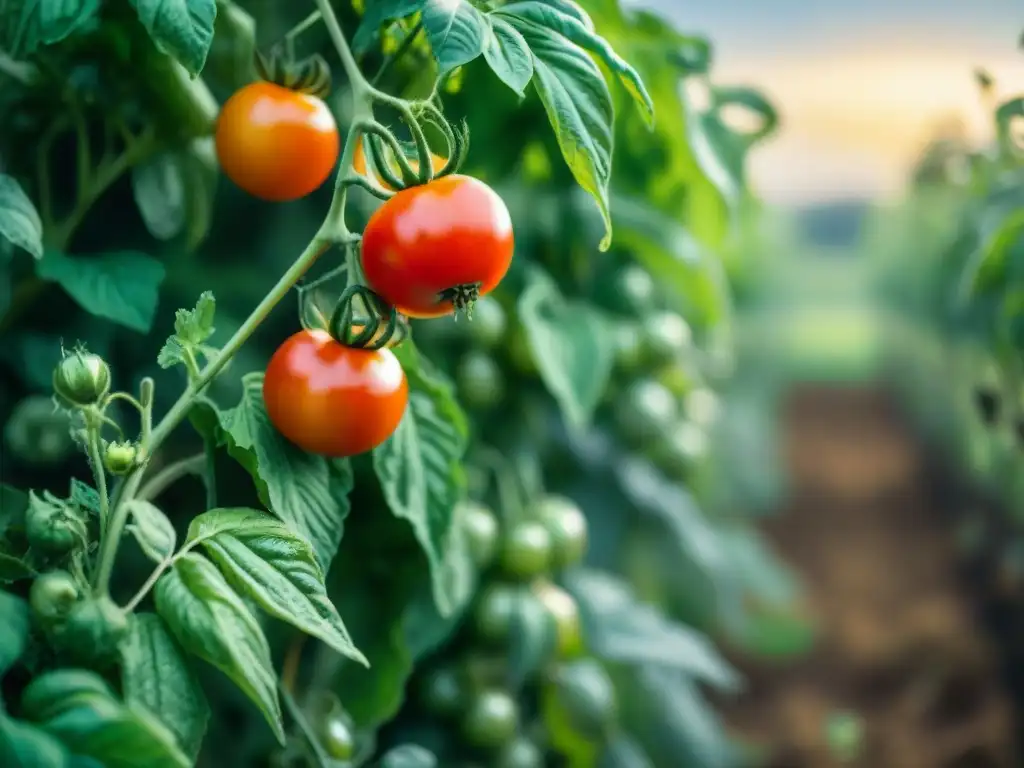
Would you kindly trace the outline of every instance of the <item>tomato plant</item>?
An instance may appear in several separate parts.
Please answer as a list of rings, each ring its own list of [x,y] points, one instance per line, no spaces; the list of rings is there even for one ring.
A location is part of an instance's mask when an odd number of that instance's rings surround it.
[[[738,532],[704,516],[687,489],[696,452],[654,460],[695,417],[683,396],[720,383],[708,361],[729,338],[729,284],[721,263],[753,199],[743,184],[743,160],[757,140],[731,134],[713,107],[698,111],[679,87],[693,77],[712,84],[708,41],[680,33],[658,16],[610,2],[388,0],[278,4],[183,0],[172,14],[159,0],[72,4],[41,0],[0,15],[0,407],[5,420],[0,497],[0,676],[0,763],[7,765],[479,765],[614,764],[669,764],[684,751],[706,768],[733,765],[729,741],[712,719],[687,721],[681,712],[710,712],[697,683],[730,689],[737,679],[710,639],[744,621],[745,590],[722,564]],[[654,590],[628,552],[651,537],[661,544],[642,564],[658,572]],[[775,124],[770,104],[738,88],[768,125]],[[706,408],[698,429],[710,431],[718,415]]]

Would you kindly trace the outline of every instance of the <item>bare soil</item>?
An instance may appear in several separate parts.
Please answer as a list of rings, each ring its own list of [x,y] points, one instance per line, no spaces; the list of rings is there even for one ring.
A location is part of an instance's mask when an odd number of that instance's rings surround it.
[[[811,387],[795,391],[784,409],[785,452],[794,491],[784,508],[764,526],[779,553],[802,575],[808,592],[809,610],[820,628],[816,650],[799,660],[772,665],[734,658],[748,680],[748,691],[725,709],[726,721],[744,738],[767,748],[772,768],[1017,768],[1023,764],[1016,739],[1019,722],[1006,682],[1005,655],[990,630],[978,584],[968,578],[955,546],[950,505],[963,505],[950,488],[949,477],[932,460],[884,394],[873,390]],[[828,717],[836,711],[855,713],[861,720],[864,737],[859,755],[845,764],[829,753],[825,736]]]

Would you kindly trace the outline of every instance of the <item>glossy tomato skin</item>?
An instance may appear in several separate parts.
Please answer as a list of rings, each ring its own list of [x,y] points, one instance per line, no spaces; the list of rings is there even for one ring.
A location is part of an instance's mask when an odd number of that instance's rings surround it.
[[[356,349],[340,344],[324,330],[302,330],[286,340],[277,350],[267,366],[263,388],[264,401],[271,422],[283,436],[307,452],[334,457],[353,456],[370,450],[384,442],[397,428],[406,409],[408,398],[408,382],[398,360],[389,349],[374,350]]]
[[[383,299],[406,315],[416,318],[439,317],[453,312],[455,307],[450,299],[442,299],[441,293],[457,287],[479,284],[479,295],[485,295],[495,288],[508,271],[513,253],[513,235],[510,214],[502,199],[483,182],[463,175],[450,175],[398,192],[377,209],[368,222],[362,241],[362,265],[367,282]]]
[[[358,174],[364,176],[372,176],[368,172],[368,164],[361,140],[356,145],[353,156],[353,170]],[[445,166],[447,162],[443,157],[431,153],[431,165],[435,174],[441,171]],[[383,179],[377,178],[378,183],[384,188],[388,190],[394,191],[394,188]],[[410,167],[415,171],[419,171],[419,163],[417,159],[409,158]],[[398,167],[397,163],[391,165],[395,175],[401,178],[401,172]]]
[[[258,81],[245,86],[232,95],[223,106],[217,120],[215,142],[218,158],[224,173],[236,184],[251,195],[269,201],[282,202],[304,197],[320,187],[331,173],[338,159],[340,143],[336,121],[325,103],[316,96],[297,92],[269,82]]]

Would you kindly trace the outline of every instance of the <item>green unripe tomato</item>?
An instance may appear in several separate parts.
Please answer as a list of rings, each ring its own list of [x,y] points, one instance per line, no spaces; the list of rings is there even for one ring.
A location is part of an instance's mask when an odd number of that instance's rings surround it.
[[[588,540],[588,530],[586,518],[578,506],[572,500],[562,496],[550,495],[541,500],[537,516],[547,530],[551,540],[551,568],[559,570],[581,562],[586,552]]]
[[[356,741],[349,724],[344,716],[339,713],[331,713],[324,717],[319,724],[318,731],[321,744],[328,755],[335,760],[349,760],[354,757],[356,750]]]
[[[656,439],[665,427],[673,422],[678,414],[678,404],[675,397],[663,385],[651,380],[642,380],[632,384],[615,403],[614,418],[622,436],[627,442],[638,446]]]
[[[54,557],[64,555],[86,540],[86,527],[68,505],[48,492],[44,492],[42,496],[29,492],[29,505],[26,511],[25,526],[26,538],[33,549]]]
[[[583,650],[583,643],[580,614],[577,603],[569,593],[555,584],[544,582],[535,586],[534,592],[543,607],[552,618],[555,626],[556,653],[559,658],[566,659],[578,656]]]
[[[716,421],[720,412],[720,403],[716,394],[710,389],[703,387],[688,392],[684,399],[684,410],[688,418],[695,424],[701,427],[708,427]]]
[[[51,625],[64,619],[80,596],[78,585],[70,574],[65,571],[57,570],[40,575],[32,584],[29,594],[29,604],[36,619],[43,625]]]
[[[505,335],[508,325],[506,314],[499,301],[491,296],[483,296],[475,303],[472,309],[472,314],[467,323],[471,339],[478,345],[487,349],[493,349],[501,342]]]
[[[616,270],[610,282],[611,295],[607,296],[607,303],[611,309],[617,312],[639,317],[649,312],[655,301],[657,292],[655,281],[649,273],[642,267],[636,264],[628,264]]]
[[[648,359],[656,363],[661,363],[675,360],[692,344],[692,332],[690,327],[680,315],[669,311],[664,311],[648,315],[643,319],[644,347]]]
[[[478,568],[484,568],[491,564],[496,554],[499,536],[499,525],[497,519],[491,510],[482,505],[470,502],[465,502],[463,511],[462,522],[468,542],[468,546],[471,557]]]
[[[495,764],[497,768],[544,768],[545,764],[544,755],[540,747],[530,739],[523,736],[519,736],[505,747],[498,756]]]
[[[111,663],[116,659],[119,644],[128,633],[128,616],[111,599],[103,597],[84,600],[75,604],[69,612],[65,621],[55,629],[53,640],[56,647],[67,654],[75,661],[91,667],[101,667]]]
[[[15,457],[27,463],[44,465],[64,461],[71,453],[75,445],[69,431],[71,423],[67,414],[58,410],[51,398],[40,395],[32,395],[21,400],[14,409],[4,429],[5,442]]]
[[[617,369],[623,372],[631,372],[637,370],[643,361],[644,349],[643,338],[640,328],[631,323],[623,323],[615,326],[614,339],[615,364]]]
[[[136,466],[138,455],[137,447],[133,443],[127,442],[114,442],[107,445],[103,455],[103,461],[106,468],[111,474],[118,476],[126,474]]]
[[[527,580],[546,572],[551,564],[552,544],[551,537],[546,527],[540,521],[526,520],[517,523],[509,530],[502,544],[501,559],[502,569],[509,575],[518,579]]]
[[[460,360],[455,373],[456,384],[460,401],[470,408],[486,409],[495,406],[503,399],[505,387],[502,371],[492,357],[485,352],[471,351]]]
[[[507,692],[500,690],[487,690],[478,694],[471,703],[462,723],[463,736],[472,747],[483,749],[495,749],[503,746],[515,737],[519,722],[519,713],[517,704]]]
[[[571,725],[578,734],[589,739],[597,740],[607,735],[617,721],[618,711],[616,694],[613,684],[604,668],[594,659],[583,659],[566,664],[560,668],[555,679],[556,696],[560,707],[566,714]]]
[[[429,672],[422,680],[419,691],[421,704],[426,712],[437,717],[449,717],[459,713],[465,708],[465,686],[462,677],[456,669],[449,665],[445,665]]]
[[[52,380],[54,392],[71,407],[84,407],[96,404],[106,396],[110,389],[111,381],[110,369],[104,360],[98,355],[79,349],[65,355],[54,370]]]
[[[529,342],[522,327],[517,325],[512,332],[509,344],[509,354],[512,365],[520,374],[531,376],[537,374],[537,368]]]
[[[487,643],[501,644],[508,640],[516,613],[521,592],[518,586],[497,582],[488,585],[482,590],[475,603],[473,611],[473,624],[476,634]]]
[[[707,436],[697,425],[687,422],[681,422],[666,433],[664,440],[655,451],[654,458],[656,464],[671,479],[682,480],[698,460],[705,456],[708,448]]]

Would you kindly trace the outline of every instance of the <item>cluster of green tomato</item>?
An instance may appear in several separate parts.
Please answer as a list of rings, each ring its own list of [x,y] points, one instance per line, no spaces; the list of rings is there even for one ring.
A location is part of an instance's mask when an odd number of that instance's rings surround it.
[[[651,275],[638,264],[626,264],[620,268],[599,299],[615,317],[615,376],[606,398],[604,414],[614,426],[619,437],[632,448],[644,451],[671,480],[684,481],[695,460],[703,456],[707,447],[706,429],[716,418],[718,403],[716,395],[699,381],[695,372],[703,362],[693,343],[691,328],[680,314],[666,306]]]
[[[558,713],[562,699],[585,699],[593,690],[592,675],[602,676],[597,684],[600,707],[590,700],[591,721],[606,718],[615,711],[612,684],[598,664],[587,658],[578,607],[571,595],[552,581],[557,573],[581,561],[587,546],[587,522],[579,507],[567,498],[550,495],[541,499],[528,514],[502,523],[484,506],[468,503],[462,511],[472,556],[481,571],[482,584],[452,640],[425,662],[410,684],[410,704],[383,736],[388,741],[419,744],[437,755],[439,765],[505,768],[540,768],[559,750]],[[587,678],[580,693],[580,672]]]

